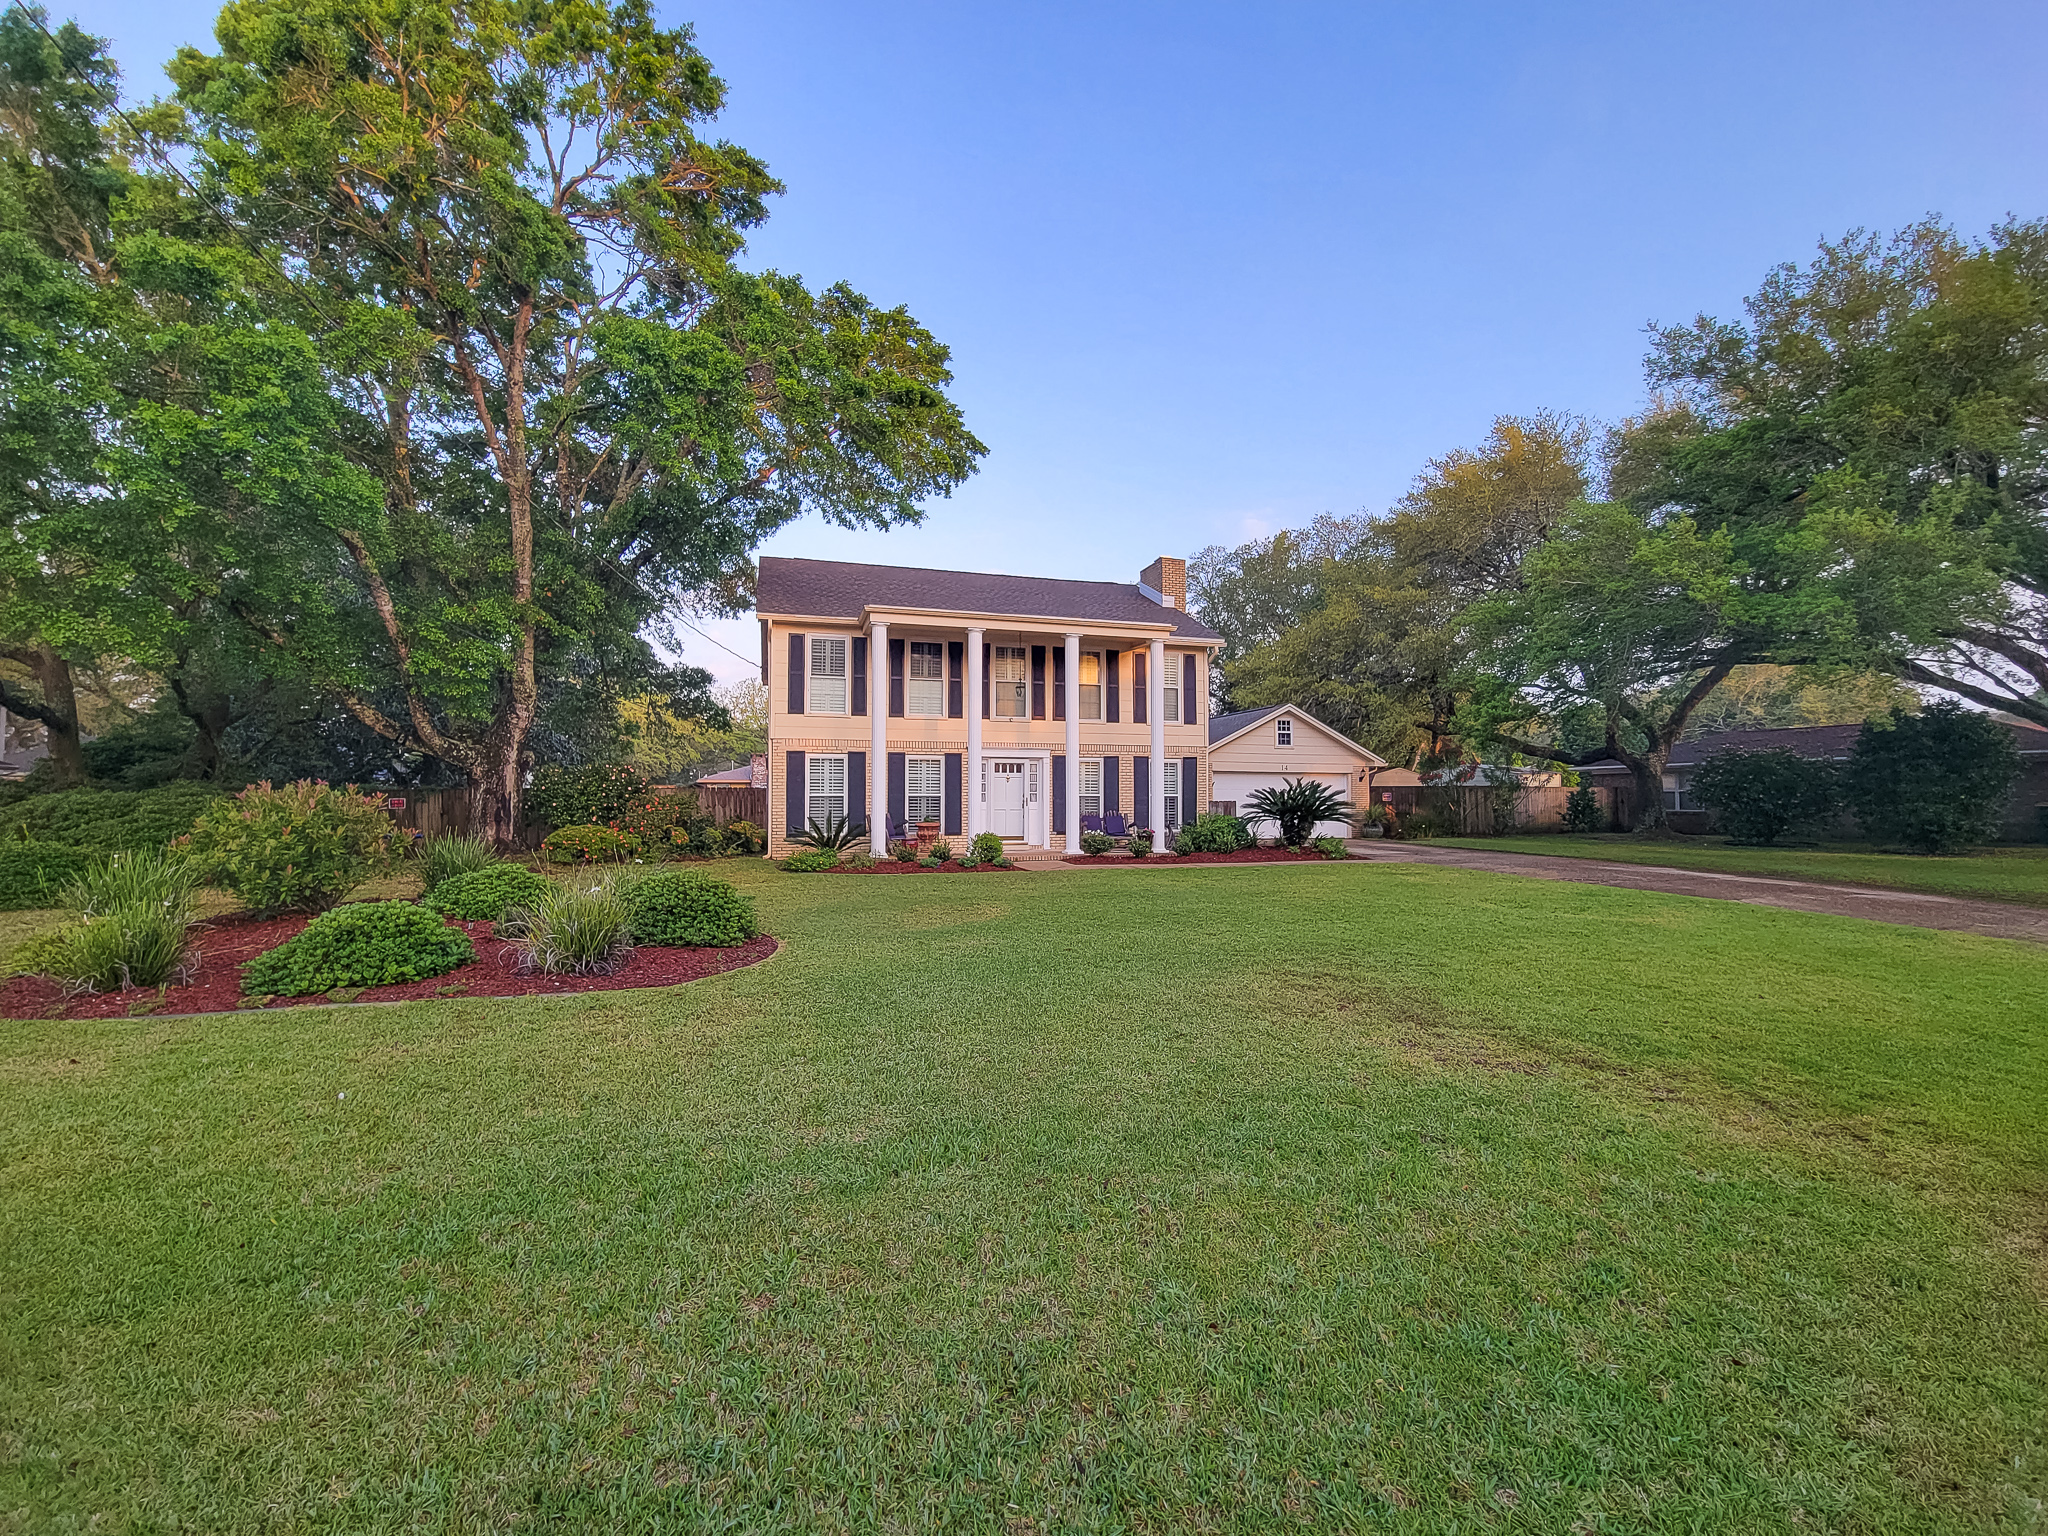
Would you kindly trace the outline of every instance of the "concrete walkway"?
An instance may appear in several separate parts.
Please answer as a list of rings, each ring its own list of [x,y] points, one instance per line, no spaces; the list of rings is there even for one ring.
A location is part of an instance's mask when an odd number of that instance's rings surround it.
[[[1354,855],[1373,862],[1421,863],[1527,877],[1594,884],[1740,902],[2048,944],[2048,909],[1912,892],[1536,854],[1506,853],[1357,839],[1346,844]]]

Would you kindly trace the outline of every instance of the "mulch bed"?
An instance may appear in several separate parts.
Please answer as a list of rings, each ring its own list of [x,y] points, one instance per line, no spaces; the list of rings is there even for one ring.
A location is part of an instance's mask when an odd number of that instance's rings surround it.
[[[927,869],[914,862],[882,861],[869,868],[857,868],[842,864],[818,873],[845,875],[898,875],[1012,873],[1021,872],[1015,867],[1004,869],[992,864],[984,864],[969,868],[956,861],[948,861],[934,869]]]
[[[235,916],[197,925],[192,932],[192,980],[160,992],[154,988],[78,996],[65,1003],[60,986],[44,977],[13,978],[0,987],[0,1018],[102,1018],[144,1014],[172,1015],[230,1011],[241,1005],[240,965],[300,932],[310,920],[302,915],[262,920]],[[755,964],[777,951],[777,941],[766,935],[734,948],[636,948],[623,968],[609,975],[578,976],[522,975],[513,968],[512,945],[492,936],[492,923],[453,921],[472,938],[476,959],[443,975],[423,981],[365,988],[347,1001],[382,1002],[451,997],[518,997],[671,986]],[[276,998],[264,1006],[274,1008],[323,1004],[338,1000],[319,994],[302,998]]]
[[[1294,853],[1282,848],[1255,848],[1226,853],[1205,852],[1182,855],[1150,855],[1141,860],[1128,855],[1118,858],[1107,856],[1080,856],[1062,860],[1070,868],[1115,867],[1141,863],[1180,866],[1206,864],[1234,864],[1288,862],[1327,862],[1320,853]]]

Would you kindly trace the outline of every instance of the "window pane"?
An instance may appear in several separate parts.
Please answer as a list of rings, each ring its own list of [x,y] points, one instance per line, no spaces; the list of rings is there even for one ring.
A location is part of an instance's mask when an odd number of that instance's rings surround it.
[[[993,650],[991,683],[992,715],[1004,718],[1022,718],[1027,712],[1027,654],[1023,647],[995,646]]]
[[[1276,744],[1282,746],[1291,746],[1292,721],[1288,719],[1281,719],[1276,725]]]
[[[1082,761],[1080,776],[1080,810],[1082,815],[1100,815],[1102,811],[1102,765],[1100,759]]]
[[[814,636],[811,640],[810,654],[811,666],[809,711],[819,713],[844,713],[847,706],[847,640],[843,637]]]
[[[846,816],[846,759],[843,755],[831,756],[813,754],[807,758],[808,795],[807,818],[821,822]]]
[[[1163,689],[1164,701],[1163,717],[1166,722],[1177,724],[1180,718],[1179,703],[1179,688],[1175,686],[1167,686]]]
[[[936,757],[911,757],[906,760],[906,817],[909,822],[936,821],[942,818],[943,777],[943,760]]]

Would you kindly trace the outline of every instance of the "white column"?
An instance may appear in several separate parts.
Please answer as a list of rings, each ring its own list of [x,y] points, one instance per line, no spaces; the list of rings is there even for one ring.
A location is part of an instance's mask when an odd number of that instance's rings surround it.
[[[971,628],[966,631],[967,688],[964,709],[967,725],[967,749],[963,775],[962,794],[965,806],[963,824],[970,839],[983,830],[981,800],[982,770],[982,735],[981,702],[983,694],[983,629]]]
[[[1165,653],[1163,639],[1150,641],[1147,686],[1147,709],[1150,728],[1150,755],[1151,759],[1148,825],[1154,830],[1154,851],[1165,852],[1170,846],[1165,820],[1166,766],[1163,708]]]
[[[870,627],[868,702],[871,725],[869,782],[871,850],[878,857],[886,855],[888,842],[888,798],[886,741],[889,699],[888,624],[875,620]]]
[[[1065,673],[1064,707],[1066,730],[1065,740],[1066,774],[1064,809],[1066,849],[1071,852],[1079,847],[1080,830],[1080,746],[1079,685],[1081,636],[1077,633],[1067,633],[1064,641]]]

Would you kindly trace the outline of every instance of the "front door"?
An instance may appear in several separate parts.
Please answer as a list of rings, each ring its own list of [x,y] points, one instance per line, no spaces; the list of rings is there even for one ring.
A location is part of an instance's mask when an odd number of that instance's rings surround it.
[[[1002,838],[1021,839],[1025,834],[1026,778],[1026,763],[1015,760],[995,760],[990,763],[990,786],[991,830]]]

